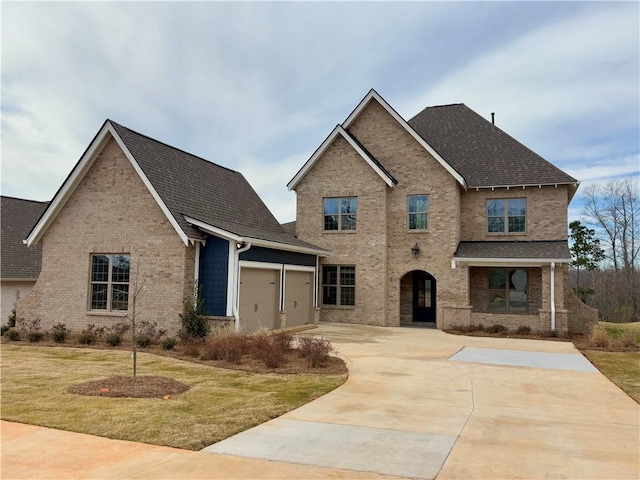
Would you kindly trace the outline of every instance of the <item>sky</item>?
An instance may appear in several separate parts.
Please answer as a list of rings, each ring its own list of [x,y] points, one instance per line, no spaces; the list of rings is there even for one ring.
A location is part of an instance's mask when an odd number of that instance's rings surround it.
[[[293,2],[4,2],[0,2],[1,32],[1,195],[38,200],[50,200],[107,118],[163,142],[242,173],[281,223],[295,219],[295,193],[287,190],[286,185],[338,123],[342,123],[372,87],[407,121],[427,106],[464,103],[488,120],[495,111],[497,126],[583,183],[569,209],[569,220],[580,218],[583,185],[629,175],[640,175],[640,4],[636,2]]]

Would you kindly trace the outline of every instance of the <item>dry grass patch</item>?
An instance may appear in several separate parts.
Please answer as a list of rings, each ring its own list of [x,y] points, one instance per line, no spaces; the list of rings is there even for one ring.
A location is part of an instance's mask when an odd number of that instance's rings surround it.
[[[637,402],[640,403],[640,352],[610,352],[590,350],[583,350],[582,352],[596,368]]]
[[[346,374],[325,375],[311,374],[258,374],[218,368],[145,353],[138,353],[138,372],[140,376],[153,375],[168,378],[187,385],[189,390],[168,398],[111,398],[103,396],[84,396],[70,393],[69,389],[78,384],[119,376],[132,375],[131,352],[117,350],[100,350],[76,348],[21,346],[4,343],[2,350],[2,419],[119,439],[197,450],[278,416],[334,389],[345,381]]]

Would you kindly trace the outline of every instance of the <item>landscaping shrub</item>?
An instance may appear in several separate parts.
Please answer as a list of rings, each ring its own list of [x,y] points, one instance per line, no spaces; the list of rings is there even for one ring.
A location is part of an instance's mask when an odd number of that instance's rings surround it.
[[[166,335],[166,330],[160,329],[157,328],[157,322],[142,321],[137,329],[136,342],[139,346],[145,347],[157,342],[164,336]],[[143,339],[141,343],[147,343],[142,346],[138,339]]]
[[[529,326],[523,325],[521,326],[519,326],[515,331],[516,334],[519,335],[530,335],[531,333],[531,329]]]
[[[504,326],[499,324],[495,324],[490,326],[485,329],[486,332],[492,334],[504,334],[507,332],[507,328]]]
[[[168,337],[163,340],[162,344],[162,348],[165,350],[171,350],[176,346],[177,342],[177,340],[173,337]]]
[[[32,343],[36,343],[41,341],[44,337],[44,333],[39,331],[32,331],[27,333],[27,339]]]
[[[182,342],[184,346],[184,354],[190,357],[196,358],[200,357],[201,353],[201,348],[204,344],[200,341],[197,341],[193,339],[187,339]]]
[[[253,358],[263,361],[268,368],[276,368],[280,366],[286,361],[286,357],[285,353],[292,343],[292,335],[283,333],[272,334],[265,330],[261,330],[251,335],[249,343],[250,353]]]
[[[20,339],[20,332],[14,327],[12,327],[7,330],[6,335],[9,340],[14,341],[19,341]]]
[[[301,356],[306,359],[308,367],[317,368],[326,364],[330,357],[330,353],[335,350],[328,339],[320,338],[307,335],[303,335],[298,338],[298,346]]]
[[[110,346],[115,347],[119,346],[122,342],[122,336],[118,333],[112,332],[107,334],[105,338],[105,342]]]
[[[293,344],[293,338],[294,338],[292,334],[287,332],[278,332],[271,336],[274,343],[280,346],[283,351],[287,351],[291,349]]]
[[[65,341],[69,333],[70,332],[66,329],[66,325],[62,323],[57,323],[53,325],[51,335],[53,340],[57,343],[61,343],[65,342]]]
[[[596,326],[591,333],[590,338],[590,345],[594,347],[604,348],[608,350],[610,347],[612,342],[612,338],[605,328],[601,326]]]
[[[149,346],[153,343],[153,339],[150,335],[146,334],[143,334],[136,336],[136,345],[141,348],[145,348]]]
[[[183,338],[197,338],[204,339],[210,334],[211,326],[204,314],[204,304],[199,294],[197,299],[194,303],[193,299],[185,299],[183,302],[183,312],[180,316],[182,325],[182,330],[181,334]]]
[[[631,330],[626,330],[621,334],[617,340],[622,347],[626,349],[635,349],[639,346],[638,337],[638,333]]]
[[[204,343],[202,358],[205,360],[223,360],[229,363],[240,363],[242,359],[243,354],[247,352],[249,340],[247,334],[243,332],[236,332],[229,328],[219,330]]]
[[[17,317],[15,304],[12,308],[11,313],[8,318],[8,322],[7,325],[10,329],[16,326],[16,323]]]
[[[97,341],[97,335],[94,333],[85,330],[80,333],[77,340],[79,344],[86,345],[92,345],[96,343]]]
[[[7,331],[11,328],[9,325],[3,325],[1,326],[0,327],[0,336],[4,336]]]
[[[126,322],[119,322],[115,324],[106,329],[108,333],[114,333],[123,336],[131,329],[131,326]]]

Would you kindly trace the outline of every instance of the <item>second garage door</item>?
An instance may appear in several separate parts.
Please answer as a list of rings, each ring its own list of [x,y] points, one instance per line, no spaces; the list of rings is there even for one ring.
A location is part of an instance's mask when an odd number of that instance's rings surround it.
[[[285,292],[285,300],[286,322],[287,327],[311,323],[311,312],[313,289],[313,272],[297,271],[287,271],[285,278],[286,285]]]
[[[276,318],[279,318],[279,271],[273,270],[249,268],[242,268],[240,278],[240,293],[239,304],[240,328],[247,332],[255,331],[259,328],[276,329]]]

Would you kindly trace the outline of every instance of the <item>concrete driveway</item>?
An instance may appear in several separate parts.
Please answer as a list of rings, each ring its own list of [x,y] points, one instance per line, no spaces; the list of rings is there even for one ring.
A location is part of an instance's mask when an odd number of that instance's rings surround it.
[[[570,343],[454,336],[435,330],[323,324],[311,332],[330,339],[349,366],[350,376],[344,386],[292,412],[195,453],[2,422],[2,478],[418,478],[422,479],[501,478],[555,478],[632,479],[640,477],[639,406],[591,366]]]

